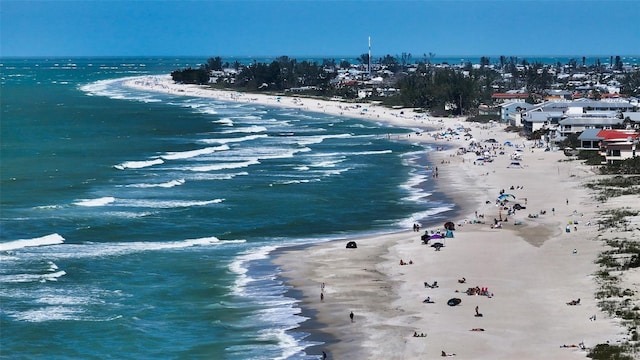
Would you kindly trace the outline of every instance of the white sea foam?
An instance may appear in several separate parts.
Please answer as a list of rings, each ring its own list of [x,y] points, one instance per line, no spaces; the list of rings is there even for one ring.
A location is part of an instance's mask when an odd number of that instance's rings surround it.
[[[223,117],[225,118],[220,118],[219,120],[213,121],[216,123],[231,127],[234,126],[234,122],[229,118],[227,117]]]
[[[342,168],[329,170],[323,171],[323,175],[326,176],[332,176],[341,174],[349,171],[353,169],[354,168],[348,167],[346,168]]]
[[[246,172],[239,172],[237,173],[226,174],[204,173],[196,173],[188,177],[189,180],[197,181],[208,180],[230,180],[238,176],[246,176],[250,173]]]
[[[80,86],[79,88],[90,96],[103,96],[115,99],[122,99],[135,100],[145,102],[160,102],[161,100],[154,97],[155,93],[142,93],[139,91],[132,91],[120,85],[124,83],[132,81],[140,81],[145,77],[136,76],[129,77],[113,79],[101,80]]]
[[[267,128],[263,126],[253,125],[252,126],[246,127],[235,127],[231,129],[227,130],[223,130],[219,132],[222,134],[237,133],[258,133],[267,131]]]
[[[229,150],[229,145],[222,145],[215,147],[209,147],[201,149],[179,152],[168,152],[160,157],[166,160],[171,160],[186,159],[209,154],[219,151]]]
[[[324,160],[319,161],[308,165],[310,166],[308,167],[319,168],[332,168],[341,163],[347,160],[343,156],[343,158],[335,159],[336,158],[331,158]]]
[[[114,168],[121,170],[128,169],[137,169],[144,168],[156,165],[163,164],[164,162],[165,161],[160,158],[154,158],[156,159],[141,161],[130,161],[124,162],[120,164],[114,165]]]
[[[64,244],[47,249],[46,255],[52,259],[71,259],[98,258],[116,256],[120,256],[151,251],[170,251],[175,250],[204,248],[214,246],[232,246],[238,244],[243,244],[247,241],[243,239],[231,240],[220,240],[215,237],[204,237],[200,238],[174,241],[155,242],[151,241],[131,242],[102,243]],[[1,282],[33,282],[54,281],[58,278],[65,275],[64,271],[58,271],[54,273],[34,274],[7,274],[0,277]],[[20,254],[20,260],[34,256],[39,258],[43,255],[40,252],[33,254]]]
[[[265,134],[256,134],[254,135],[250,135],[242,137],[232,138],[223,138],[203,139],[199,141],[208,144],[223,144],[249,141],[257,139],[269,137]]]
[[[282,350],[282,355],[273,358],[276,360],[280,360],[289,359],[297,354],[302,355],[306,346],[302,345],[291,335],[286,331],[291,329],[289,328],[275,329],[267,329],[260,331],[260,339],[267,342],[276,340]],[[292,328],[305,319],[300,319],[290,328]],[[282,316],[291,316],[290,312],[282,314]]]
[[[249,160],[240,162],[227,162],[207,165],[187,167],[185,169],[190,171],[199,172],[205,172],[222,170],[243,168],[248,167],[252,165],[256,165],[261,163],[256,159]]]
[[[392,153],[394,152],[391,150],[375,150],[373,151],[349,152],[344,152],[324,153],[319,156],[326,157],[339,157],[354,156],[375,155],[380,155]]]
[[[126,185],[126,187],[141,188],[157,188],[155,187],[164,188],[171,188],[177,186],[183,185],[186,182],[185,179],[175,179],[177,180],[172,180],[167,182],[161,183],[146,183],[134,184]]]
[[[73,203],[75,205],[80,206],[91,207],[95,207],[104,206],[111,203],[113,203],[117,200],[113,197],[100,197],[102,198],[92,199],[81,199]]]
[[[426,197],[430,195],[430,194],[423,191],[419,186],[421,184],[426,181],[428,177],[423,174],[418,174],[413,171],[410,177],[405,184],[399,186],[410,194],[402,199],[413,202],[417,202]]]
[[[27,247],[35,247],[51,245],[62,244],[65,240],[63,237],[56,233],[57,234],[52,234],[41,237],[29,239],[23,239],[0,243],[0,251],[14,250]]]
[[[334,135],[325,135],[307,136],[303,137],[298,140],[299,144],[303,146],[322,143],[323,141],[327,139],[344,138],[349,138],[353,136],[350,134],[336,134]]]
[[[295,184],[308,183],[313,182],[320,181],[320,179],[301,179],[297,180],[285,180],[277,182],[272,183],[271,186],[278,185],[288,185]]]
[[[41,304],[52,305],[80,305],[99,304],[103,304],[106,302],[104,300],[90,297],[73,295],[51,294],[45,294],[45,295],[37,299],[36,302]]]
[[[84,311],[80,307],[58,306],[47,306],[38,308],[16,313],[12,316],[19,321],[32,322],[59,321],[62,320],[82,320],[82,314]]]
[[[182,208],[198,206],[206,206],[208,205],[222,203],[226,199],[198,200],[159,200],[137,199],[122,199],[118,204],[125,207],[134,207],[157,208],[161,209],[178,208]]]
[[[269,253],[276,249],[276,246],[265,246],[250,250],[236,257],[234,261],[229,264],[229,270],[238,275],[232,288],[232,292],[242,297],[245,293],[247,284],[256,280],[247,275],[248,270],[246,265],[250,262],[260,259],[264,259],[268,257]]]
[[[44,205],[42,206],[38,206],[34,208],[37,209],[41,209],[43,210],[58,209],[62,207],[59,205]]]
[[[410,228],[414,224],[420,220],[429,218],[435,215],[454,209],[450,206],[439,206],[441,207],[436,207],[423,211],[415,213],[408,219],[400,221],[399,226],[402,228]]]
[[[59,278],[67,274],[66,272],[62,270],[63,271],[58,271],[48,274],[41,275],[41,279],[47,281],[57,281],[58,279]]]
[[[53,262],[52,261],[48,261],[49,267],[48,271],[55,272],[57,269],[58,271],[58,266]]]
[[[61,277],[67,274],[65,271],[57,271],[52,273],[38,274],[30,273],[16,274],[0,275],[0,283],[23,283],[38,282],[57,281]]]

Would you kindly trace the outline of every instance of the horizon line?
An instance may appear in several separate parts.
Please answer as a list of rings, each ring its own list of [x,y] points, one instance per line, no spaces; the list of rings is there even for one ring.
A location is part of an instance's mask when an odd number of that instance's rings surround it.
[[[320,58],[324,59],[339,58],[356,58],[362,55],[319,55],[314,55],[0,55],[0,59],[53,59],[76,58],[201,58],[206,59],[214,57],[227,58],[277,58],[281,57],[298,58]],[[540,55],[517,55],[511,54],[507,55],[503,54],[499,55],[491,54],[465,54],[463,55],[457,54],[451,55],[437,55],[433,57],[434,59],[451,58],[479,58],[483,57],[494,58],[504,57],[533,58],[570,58],[574,57],[579,58],[583,57],[590,58],[619,56],[625,58],[630,57],[635,58],[640,57],[640,54],[625,54],[607,55],[603,54],[577,55],[550,54]],[[372,58],[388,56],[399,56],[397,55],[386,54],[384,55],[371,55]],[[424,56],[412,56],[412,59],[419,59],[424,58]]]

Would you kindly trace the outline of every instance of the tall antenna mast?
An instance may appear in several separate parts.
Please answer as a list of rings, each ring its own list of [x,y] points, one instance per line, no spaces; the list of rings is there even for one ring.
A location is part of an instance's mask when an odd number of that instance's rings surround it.
[[[368,68],[369,76],[371,76],[371,38],[369,35],[368,40]]]

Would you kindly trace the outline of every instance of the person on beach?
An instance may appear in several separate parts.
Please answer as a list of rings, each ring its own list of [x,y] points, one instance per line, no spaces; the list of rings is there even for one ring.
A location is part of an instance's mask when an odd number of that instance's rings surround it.
[[[320,296],[321,302],[324,301],[324,293],[321,292]]]
[[[349,316],[352,323],[353,321],[354,323],[354,313],[352,312],[351,311]]]

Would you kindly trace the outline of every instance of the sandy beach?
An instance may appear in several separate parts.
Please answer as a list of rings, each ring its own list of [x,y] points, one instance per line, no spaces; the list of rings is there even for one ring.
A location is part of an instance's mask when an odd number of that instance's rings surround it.
[[[173,84],[168,76],[135,78],[126,83],[132,87],[181,95],[207,97],[226,101],[253,102],[264,105],[289,107],[365,119],[415,130],[399,140],[438,145],[440,150],[429,153],[431,163],[438,169],[433,180],[437,189],[453,199],[457,204],[454,237],[422,243],[421,236],[427,231],[444,231],[443,224],[422,223],[419,232],[409,229],[402,232],[356,239],[358,249],[345,249],[347,240],[279,251],[276,260],[291,286],[302,293],[301,307],[312,311],[320,331],[331,335],[337,341],[318,347],[316,354],[325,351],[330,359],[408,359],[441,357],[443,352],[457,358],[472,359],[584,359],[588,348],[600,343],[618,343],[628,336],[620,320],[599,311],[594,294],[598,288],[593,274],[599,269],[595,261],[604,246],[597,227],[598,211],[624,205],[639,208],[638,202],[623,198],[607,203],[598,203],[582,184],[597,178],[593,168],[567,159],[562,152],[548,151],[512,133],[504,132],[504,125],[468,123],[456,118],[436,118],[408,109],[389,109],[373,105],[213,90],[197,86]],[[626,285],[637,292],[639,280],[636,272]],[[467,128],[471,136],[464,136],[467,130],[444,136],[446,129]],[[495,203],[502,192],[508,201],[499,206]],[[448,306],[447,301],[453,298],[462,300],[457,306]],[[467,295],[467,289],[481,288],[481,294]],[[445,245],[438,251],[429,245],[437,241]],[[509,213],[515,202],[526,208]],[[492,161],[478,161],[485,152]],[[633,231],[616,236],[634,236]],[[424,285],[435,283],[439,286],[432,288]],[[566,304],[579,299],[579,305]],[[423,303],[428,296],[433,303]],[[471,149],[472,138],[477,146]]]

